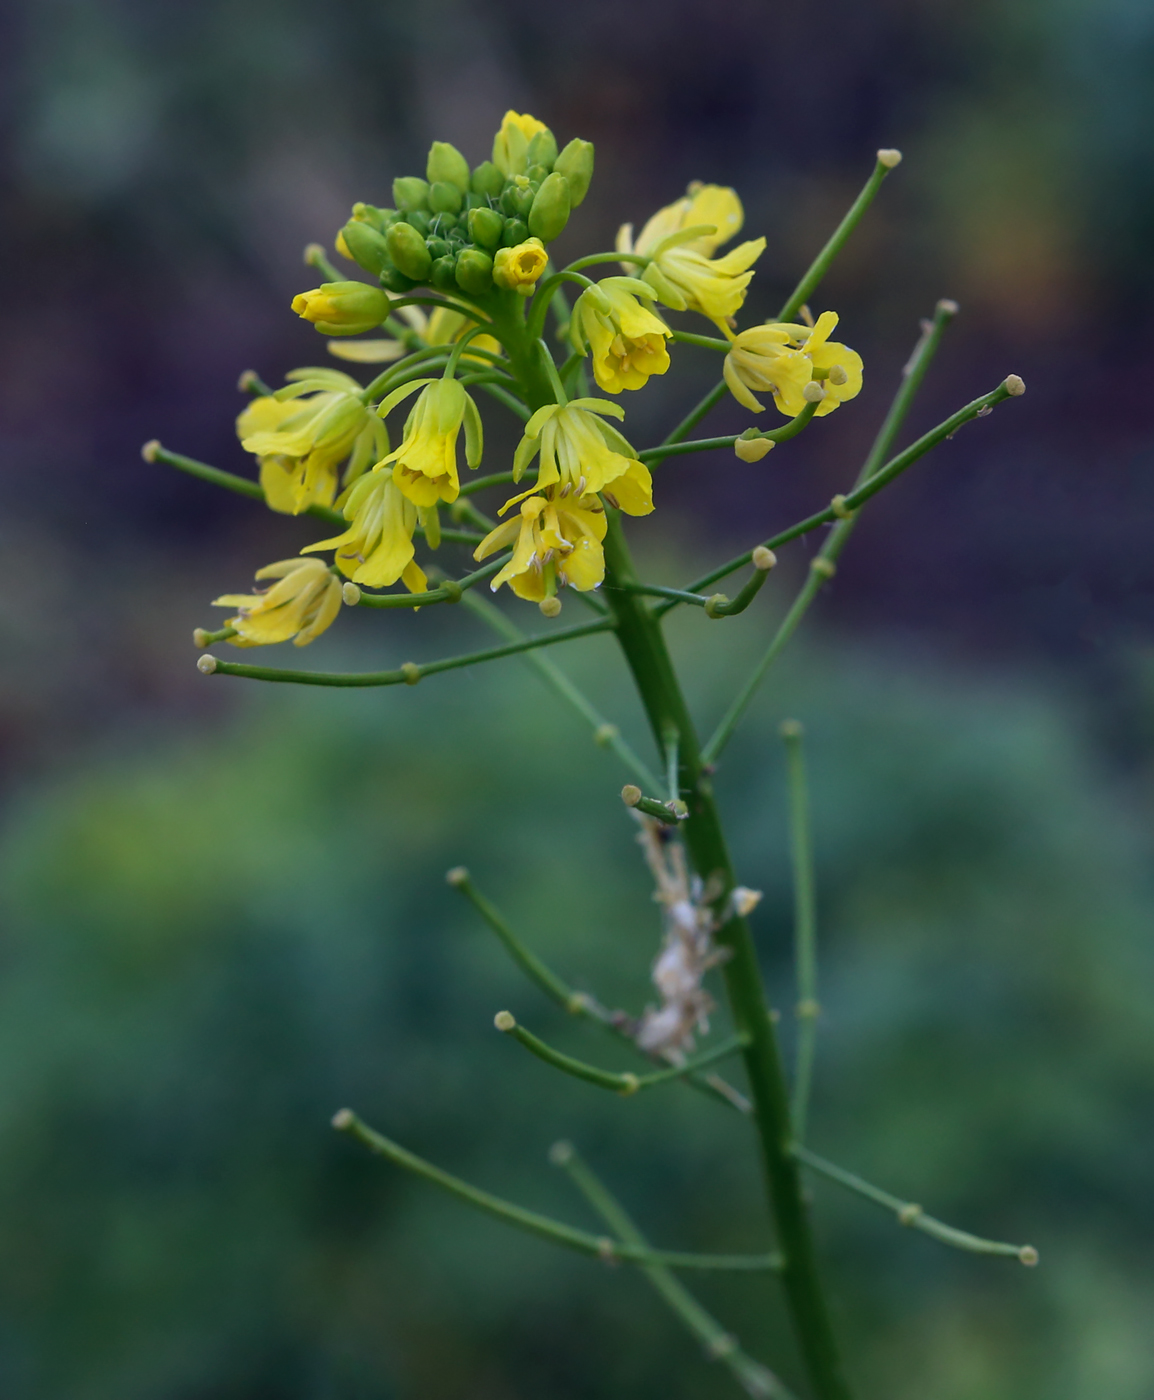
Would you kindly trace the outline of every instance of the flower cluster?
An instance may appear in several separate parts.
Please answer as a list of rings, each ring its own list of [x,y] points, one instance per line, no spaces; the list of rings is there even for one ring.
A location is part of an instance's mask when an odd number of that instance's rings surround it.
[[[531,115],[508,112],[494,139],[491,157],[473,168],[451,144],[433,142],[423,175],[395,179],[392,208],[358,202],[334,241],[337,252],[360,266],[374,281],[340,280],[317,244],[306,255],[333,278],[294,297],[291,307],[329,339],[329,351],[345,362],[388,366],[367,387],[335,368],[294,369],[283,388],[256,396],[236,422],[243,449],[258,459],[260,482],[270,508],[287,514],[342,515],[344,529],[305,548],[295,570],[272,564],[256,577],[280,580],[265,593],[217,601],[242,610],[230,623],[237,646],[292,639],[303,646],[332,623],[341,577],[370,590],[402,583],[412,594],[428,591],[426,570],[415,559],[418,535],[434,550],[441,540],[440,508],[488,530],[474,537],[477,563],[509,551],[481,572],[554,616],[562,589],[595,590],[605,577],[606,510],[642,517],[654,510],[651,471],[615,423],[626,416],[618,402],[589,396],[584,366],[606,395],[638,390],[670,368],[670,345],[680,338],[725,351],[724,378],[737,403],[757,414],[765,409],[757,394],[770,394],[781,414],[824,416],[860,391],[863,369],[858,354],[829,338],[838,320],[833,313],[736,329],[764,237],[721,251],[741,230],[745,214],[735,190],[701,182],[647,220],[638,236],[624,224],[614,249],[552,272],[548,248],[587,193],[593,169],[593,146],[577,138],[561,149],[549,128]],[[526,424],[506,480],[534,479],[500,507],[496,526],[462,497],[458,444],[470,469],[482,462],[483,434],[474,385],[519,413]],[[726,338],[715,340],[676,331],[666,316],[679,311],[707,318]],[[542,335],[550,309],[574,353],[559,366]],[[774,444],[771,436],[751,433],[734,442],[739,458],[756,461]],[[414,395],[397,448],[391,442],[385,419]],[[619,260],[624,273],[592,281],[581,268]],[[329,551],[334,559],[321,589],[315,554]],[[570,312],[563,299],[569,283],[581,289]]]

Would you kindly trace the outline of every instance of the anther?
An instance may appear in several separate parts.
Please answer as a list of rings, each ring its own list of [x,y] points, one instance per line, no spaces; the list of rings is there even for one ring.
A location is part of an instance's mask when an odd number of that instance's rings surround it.
[[[194,644],[198,649],[202,649],[209,644],[209,634],[204,628],[198,627],[193,630],[193,638]]]
[[[552,1165],[563,1167],[570,1163],[574,1155],[574,1150],[572,1144],[564,1140],[560,1140],[552,1145],[548,1154],[548,1159]]]
[[[642,792],[640,788],[633,784],[625,784],[621,791],[621,797],[626,806],[635,808],[640,801],[642,796]]]
[[[912,1226],[915,1221],[923,1214],[923,1209],[920,1205],[913,1203],[907,1203],[898,1211],[897,1216],[899,1223],[905,1226]]]
[[[1004,387],[1009,395],[1014,396],[1020,396],[1025,393],[1025,385],[1023,379],[1019,376],[1015,374],[1011,374],[1004,380]]]
[[[161,447],[160,440],[153,439],[145,443],[141,449],[141,456],[146,462],[153,463],[157,460],[157,454]]]
[[[342,1108],[335,1113],[331,1120],[332,1127],[337,1130],[342,1131],[346,1130],[352,1126],[355,1120],[352,1110],[346,1108]]]
[[[830,508],[835,516],[840,519],[845,520],[852,519],[855,512],[847,507],[846,498],[843,494],[838,494],[831,499]]]
[[[445,877],[448,884],[454,888],[458,888],[464,885],[469,879],[469,873],[467,868],[463,866],[459,866],[451,869],[447,872]]]
[[[411,685],[417,684],[421,678],[421,672],[420,668],[417,664],[410,662],[406,662],[400,668],[406,684]]]
[[[342,594],[343,602],[349,606],[356,606],[361,600],[362,592],[358,585],[346,581],[342,587]]]
[[[504,1010],[497,1013],[494,1019],[494,1024],[497,1029],[504,1033],[510,1032],[517,1025],[514,1016],[508,1010]]]
[[[751,560],[754,567],[760,571],[767,572],[777,565],[777,557],[771,549],[759,545],[752,551]]]
[[[805,385],[802,391],[803,396],[806,401],[812,403],[817,403],[822,401],[825,396],[825,390],[820,382],[812,380]]]
[[[836,565],[830,560],[821,556],[818,556],[812,560],[809,567],[812,572],[828,580],[832,578],[836,573]]]
[[[198,671],[206,675],[212,674],[216,671],[218,664],[217,659],[210,654],[205,654],[200,657],[196,663]]]
[[[561,612],[562,608],[561,600],[555,596],[543,598],[538,605],[541,613],[548,618],[554,618]]]
[[[902,154],[899,150],[892,148],[884,148],[877,151],[876,156],[879,163],[889,169],[895,168],[902,160]]]

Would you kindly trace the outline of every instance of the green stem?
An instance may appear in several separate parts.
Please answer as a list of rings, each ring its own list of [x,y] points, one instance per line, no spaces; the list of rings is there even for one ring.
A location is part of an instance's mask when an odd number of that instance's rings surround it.
[[[498,571],[511,556],[509,551],[472,573],[457,580],[446,580],[433,590],[420,593],[370,594],[361,589],[357,605],[386,609],[410,607],[415,608],[444,603],[455,603],[461,601],[464,594],[478,583]]]
[[[527,321],[529,333],[536,338],[542,335],[547,314],[552,304],[553,296],[565,283],[571,282],[581,286],[583,290],[594,287],[596,283],[569,268],[551,275],[543,280],[538,286],[534,295],[533,306]]]
[[[571,1076],[628,1097],[640,1090],[687,1076],[730,1056],[746,1045],[744,1037],[735,1036],[701,1054],[669,1068],[642,1075],[631,1072],[616,1072],[606,1071],[560,1052],[516,1022],[511,1013],[502,1010],[495,1018],[494,1024],[498,1030],[514,1039],[543,1062]]]
[[[670,456],[732,446],[740,439],[752,437],[778,443],[788,440],[803,431],[812,420],[818,407],[817,403],[808,404],[789,422],[777,429],[752,433],[748,432],[720,437],[673,443],[667,441],[659,446],[641,451],[637,456],[644,462],[656,464]]]
[[[338,282],[351,280],[343,275],[329,260],[322,245],[315,243],[309,243],[304,250],[304,260],[305,264],[317,270],[330,282]]]
[[[809,809],[801,724],[790,719],[781,725],[781,735],[785,745],[789,796],[789,822],[795,905],[794,944],[797,996],[798,1039],[791,1114],[796,1144],[804,1141],[816,1043],[816,1021],[820,1011],[817,996],[816,926],[816,896]]]
[[[880,159],[880,153],[875,168],[852,206],[784,304],[776,319],[780,322],[792,322],[824,277],[833,261],[840,252],[872,203],[883,181],[897,161]],[[885,152],[889,157],[897,153]]]
[[[674,330],[670,336],[675,342],[691,344],[719,351],[723,353],[728,353],[732,347],[731,342],[717,337],[710,337],[693,333]]]
[[[736,1338],[709,1314],[667,1267],[660,1265],[646,1265],[641,1268],[657,1292],[703,1347],[708,1357],[723,1363],[749,1395],[759,1400],[795,1400],[792,1395],[773,1373],[745,1353]],[[567,1142],[559,1142],[550,1150],[550,1161],[565,1171],[589,1204],[622,1242],[638,1248],[648,1248],[648,1243],[620,1203]]]
[[[253,397],[271,397],[274,392],[254,370],[245,370],[240,376],[238,382],[238,389],[243,392],[247,392]]]
[[[513,471],[503,471],[479,477],[460,484],[460,496],[469,496],[494,485],[514,483]],[[533,468],[525,474],[527,478],[531,478],[537,474]]]
[[[654,584],[653,583],[618,583],[612,586],[618,589],[641,596],[653,596],[704,607],[709,600],[707,596]]]
[[[478,385],[482,390],[501,403],[523,422],[527,422],[531,415],[530,410],[518,399],[500,385],[483,379]]]
[[[727,386],[723,379],[709,391],[690,412],[664,439],[662,447],[681,442],[726,394]]]
[[[753,574],[731,602],[722,594],[713,595],[706,602],[706,612],[708,616],[715,619],[739,615],[747,609],[763,586],[775,561],[767,561],[767,567],[756,567]]]
[[[408,663],[398,670],[362,673],[327,673],[263,667],[225,661],[205,655],[198,664],[206,674],[216,673],[266,681],[341,687],[369,687],[416,683],[426,676],[486,662],[545,646],[611,630],[614,623],[606,618],[502,646],[423,664]],[[212,661],[214,665],[206,666],[205,661]]]
[[[599,253],[585,256],[568,265],[564,270],[570,272],[575,272],[590,266],[613,263],[630,262],[640,266],[647,266],[652,259],[640,254],[617,252],[609,253]]]
[[[917,1229],[942,1243],[967,1252],[1017,1258],[1024,1266],[1033,1267],[1038,1263],[1038,1253],[1035,1247],[988,1240],[954,1228],[924,1213],[920,1205],[902,1200],[796,1143],[792,1153],[805,1165],[859,1195],[894,1213],[900,1224]]]
[[[1019,387],[1012,387],[1016,376],[1011,376],[996,389],[967,405],[895,457],[846,496],[835,497],[834,503],[766,540],[763,547],[775,549],[826,524],[847,521],[847,517],[940,443],[951,437],[967,422],[984,415],[985,411],[1008,398],[1017,396],[1024,391]],[[754,555],[751,549],[688,585],[688,591],[698,592],[748,564]],[[654,610],[661,616],[676,604],[671,602]]]
[[[379,373],[361,393],[360,398],[366,405],[384,396],[388,391],[409,379],[423,375],[434,369],[442,368],[447,363],[450,352],[447,347],[438,345],[414,351]]]
[[[648,786],[655,787],[657,783],[647,766],[622,737],[617,726],[606,720],[576,686],[550,659],[528,651],[523,658],[557,694],[592,726],[595,743],[611,749],[628,769]],[[464,600],[466,607],[495,631],[510,641],[522,641],[526,636],[500,609],[486,599],[468,595]]]
[[[606,594],[616,620],[616,631],[660,749],[667,724],[676,725],[680,738],[680,788],[691,810],[682,830],[697,875],[717,889],[714,908],[723,920],[716,941],[729,952],[723,974],[736,1031],[749,1039],[744,1055],[771,1211],[783,1257],[782,1279],[798,1342],[818,1400],[847,1400],[849,1394],[820,1281],[797,1162],[789,1150],[792,1134],[788,1089],[748,921],[726,908],[730,892],[737,883],[710,783],[703,770],[696,733],[658,623],[649,608],[634,593],[614,588]],[[637,582],[617,512],[608,511],[605,547],[609,584]]]
[[[370,1128],[350,1110],[342,1109],[333,1118],[333,1126],[340,1131],[348,1132],[369,1148],[401,1167],[429,1181],[486,1213],[552,1242],[607,1262],[660,1263],[672,1268],[718,1271],[767,1272],[779,1267],[775,1255],[710,1255],[635,1248],[589,1234],[503,1200],[473,1186],[426,1161]]]

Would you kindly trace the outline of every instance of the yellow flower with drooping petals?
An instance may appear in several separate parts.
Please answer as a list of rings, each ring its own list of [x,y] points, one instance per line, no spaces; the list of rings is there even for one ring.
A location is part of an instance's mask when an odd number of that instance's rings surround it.
[[[510,248],[499,248],[494,256],[493,279],[495,285],[504,290],[513,290],[524,296],[531,296],[548,263],[548,256],[540,239],[533,237]]]
[[[502,514],[525,495],[556,485],[564,493],[580,498],[602,493],[614,505],[630,515],[645,515],[653,511],[651,475],[622,434],[604,420],[605,415],[623,419],[624,411],[617,403],[591,398],[574,400],[566,405],[546,405],[531,416],[514,457],[514,479],[519,481],[531,461],[540,452],[540,466],[536,486],[502,506]]]
[[[281,513],[298,514],[314,504],[330,506],[337,495],[341,463],[349,457],[343,480],[346,486],[389,448],[387,431],[361,399],[361,386],[349,376],[329,368],[294,369],[285,377],[291,382],[273,395],[254,399],[237,418],[237,429],[243,449],[259,457],[261,482],[270,508]]]
[[[602,583],[605,567],[602,543],[607,527],[604,510],[596,496],[577,497],[556,491],[522,500],[518,516],[498,526],[477,546],[474,556],[478,561],[514,543],[513,556],[491,582],[493,592],[507,582],[515,594],[525,600],[539,602],[555,595],[557,588],[568,585],[579,591],[589,591]]]
[[[698,311],[723,329],[742,304],[753,273],[750,269],[765,247],[765,238],[743,243],[718,259],[711,255],[740,230],[744,217],[739,197],[728,187],[693,184],[686,196],[659,211],[646,224],[634,243],[631,224],[622,225],[617,237],[618,252],[633,252],[651,259],[641,277],[655,288],[661,301],[672,309]]]
[[[594,377],[599,387],[611,393],[642,388],[651,375],[665,373],[671,363],[665,341],[673,332],[639,297],[650,303],[657,294],[650,285],[633,277],[606,278],[583,292],[575,304],[571,322],[571,337],[575,349],[585,354],[592,353]]]
[[[792,323],[771,323],[738,333],[723,368],[726,381],[737,400],[756,413],[763,408],[750,390],[773,392],[776,406],[785,415],[795,417],[807,405],[806,386],[815,381],[823,391],[814,416],[826,416],[862,390],[863,364],[859,354],[843,344],[827,339],[839,321],[834,312],[823,312],[812,328]]]
[[[232,645],[248,647],[278,643],[292,639],[297,647],[307,645],[328,628],[339,612],[342,601],[341,582],[322,561],[299,557],[270,564],[256,572],[256,580],[273,579],[278,581],[266,590],[250,595],[222,595],[212,605],[239,608],[238,614],[227,621],[227,625],[236,628],[237,636],[228,639]]]
[[[520,114],[509,109],[505,114],[500,129],[494,138],[492,161],[505,176],[525,173],[528,164],[527,159],[529,143],[533,136],[548,129],[545,123],[528,114]]]
[[[346,577],[358,584],[374,588],[390,586],[400,579],[411,592],[424,592],[428,586],[426,576],[414,560],[413,534],[418,520],[418,510],[395,483],[391,473],[386,470],[370,472],[355,483],[344,502],[344,515],[351,523],[350,528],[339,536],[307,546],[303,553],[335,549],[334,563]]]
[[[422,391],[406,421],[402,444],[376,464],[378,471],[393,463],[393,479],[404,494],[418,508],[434,507],[438,501],[453,502],[460,493],[455,444],[464,425],[467,465],[476,469],[482,458],[483,434],[480,416],[474,401],[456,379],[416,379],[396,389],[383,400],[377,411],[382,418],[406,397],[418,389]]]

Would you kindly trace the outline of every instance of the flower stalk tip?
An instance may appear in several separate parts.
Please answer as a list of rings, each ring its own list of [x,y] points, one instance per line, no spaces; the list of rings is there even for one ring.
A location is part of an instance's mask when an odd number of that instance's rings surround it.
[[[1012,396],[1022,396],[1025,392],[1025,385],[1023,379],[1019,376],[1015,374],[1011,374],[1004,380],[1004,386],[1008,394]]]
[[[903,157],[901,151],[893,148],[882,148],[877,151],[876,156],[879,163],[888,169],[892,169],[902,162]]]
[[[517,1023],[512,1013],[506,1010],[502,1010],[495,1015],[494,1020],[495,1028],[503,1033],[511,1032],[515,1028]]]
[[[355,1117],[352,1111],[347,1108],[342,1108],[335,1113],[330,1121],[333,1128],[339,1131],[346,1131],[352,1127],[355,1121]]]
[[[205,675],[210,675],[216,671],[218,664],[217,659],[210,654],[205,654],[198,658],[196,665],[199,672]]]
[[[468,882],[469,878],[469,873],[467,868],[463,866],[459,866],[451,869],[446,873],[446,881],[451,887],[460,888]]]
[[[145,443],[141,449],[141,455],[144,461],[151,463],[155,463],[157,459],[157,455],[160,450],[162,445],[158,439],[154,439]]]

